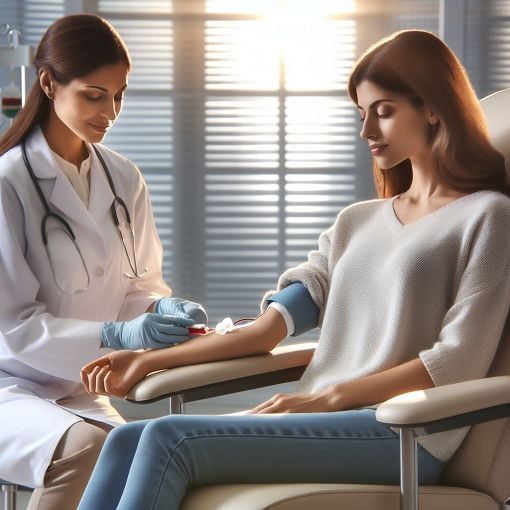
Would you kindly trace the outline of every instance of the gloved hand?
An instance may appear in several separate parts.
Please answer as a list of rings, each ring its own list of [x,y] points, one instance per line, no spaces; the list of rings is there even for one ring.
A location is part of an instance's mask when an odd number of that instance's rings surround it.
[[[168,297],[164,297],[155,302],[154,307],[154,313],[165,315],[170,315],[176,317],[184,317],[193,319],[195,324],[207,324],[208,318],[206,311],[200,304],[179,298]]]
[[[164,316],[152,313],[146,313],[130,321],[120,322],[104,322],[101,335],[104,346],[117,350],[124,349],[137,350],[135,349],[158,348],[162,348],[184,342],[190,339],[188,332],[187,327],[194,324],[194,320],[186,317],[182,317]]]

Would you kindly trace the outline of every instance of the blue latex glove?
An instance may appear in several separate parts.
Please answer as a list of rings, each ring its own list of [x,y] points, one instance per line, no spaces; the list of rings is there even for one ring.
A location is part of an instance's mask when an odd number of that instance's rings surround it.
[[[154,307],[154,312],[163,315],[168,315],[176,317],[184,317],[193,319],[195,324],[207,324],[208,318],[206,311],[200,304],[179,298],[168,297],[164,297],[155,302]]]
[[[162,348],[184,342],[190,339],[188,332],[187,327],[194,324],[194,320],[186,317],[178,317],[164,316],[152,313],[146,313],[130,321],[120,322],[107,322],[103,324],[102,335],[103,345],[116,350],[125,349],[133,350],[151,348]]]

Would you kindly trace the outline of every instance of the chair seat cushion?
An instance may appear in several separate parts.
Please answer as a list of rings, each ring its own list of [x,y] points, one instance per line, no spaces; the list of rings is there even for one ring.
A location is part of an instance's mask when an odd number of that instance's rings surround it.
[[[263,510],[374,510],[399,510],[399,486],[340,484],[234,484],[230,485],[195,486],[186,497],[181,510]],[[420,510],[436,510],[440,509],[457,510],[498,510],[498,504],[488,495],[467,489],[453,487],[431,486],[421,486],[420,491]]]

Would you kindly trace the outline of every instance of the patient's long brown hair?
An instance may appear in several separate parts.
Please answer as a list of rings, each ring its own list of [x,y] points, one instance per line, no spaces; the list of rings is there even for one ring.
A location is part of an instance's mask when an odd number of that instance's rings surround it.
[[[509,190],[505,182],[504,158],[490,142],[485,118],[466,72],[456,55],[434,34],[420,30],[406,30],[394,34],[375,44],[359,59],[350,76],[348,90],[351,99],[358,104],[356,89],[362,81],[367,80],[388,91],[407,96],[416,109],[427,105],[440,121],[431,127],[431,150],[435,160],[438,178],[450,188],[465,193],[469,193],[483,189],[497,190],[509,195]],[[374,160],[374,178],[378,195],[382,197],[390,197],[404,192],[409,188],[412,178],[411,161],[406,160],[391,168],[382,170]]]
[[[97,16],[86,14],[64,16],[51,24],[43,36],[38,46],[34,60],[35,69],[37,74],[42,70],[47,70],[55,81],[64,85],[76,78],[84,76],[105,65],[114,64],[121,62],[126,64],[129,70],[131,66],[131,62],[128,50],[118,33],[107,21]],[[50,101],[42,90],[37,78],[27,98],[26,104],[16,117],[12,126],[8,129],[0,140],[0,155],[17,145],[25,138],[35,125],[43,123],[50,110]]]

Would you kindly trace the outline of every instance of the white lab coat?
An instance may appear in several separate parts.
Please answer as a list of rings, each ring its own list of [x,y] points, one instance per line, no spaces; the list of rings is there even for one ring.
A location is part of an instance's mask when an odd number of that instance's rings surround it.
[[[41,221],[45,212],[23,162],[20,147],[14,147],[0,159],[0,477],[28,486],[42,486],[45,472],[61,437],[70,426],[84,417],[115,425],[123,421],[106,398],[89,395],[80,384],[80,368],[108,351],[101,347],[100,333],[103,321],[129,320],[144,312],[152,301],[171,293],[161,275],[162,248],[155,226],[146,186],[138,169],[129,161],[105,147],[99,147],[112,176],[118,194],[127,204],[136,234],[138,267],[150,269],[144,277],[132,281],[121,274],[129,269],[110,211],[113,196],[101,165],[93,151],[91,155],[91,183],[89,207],[85,207],[54,159],[41,130],[38,126],[27,139],[26,146],[29,159],[52,211],[61,215],[71,225],[90,274],[90,287],[83,293],[71,296],[63,294],[56,286],[41,236]],[[57,247],[57,268],[66,270],[80,265],[67,243]],[[67,270],[67,278],[74,276]]]

